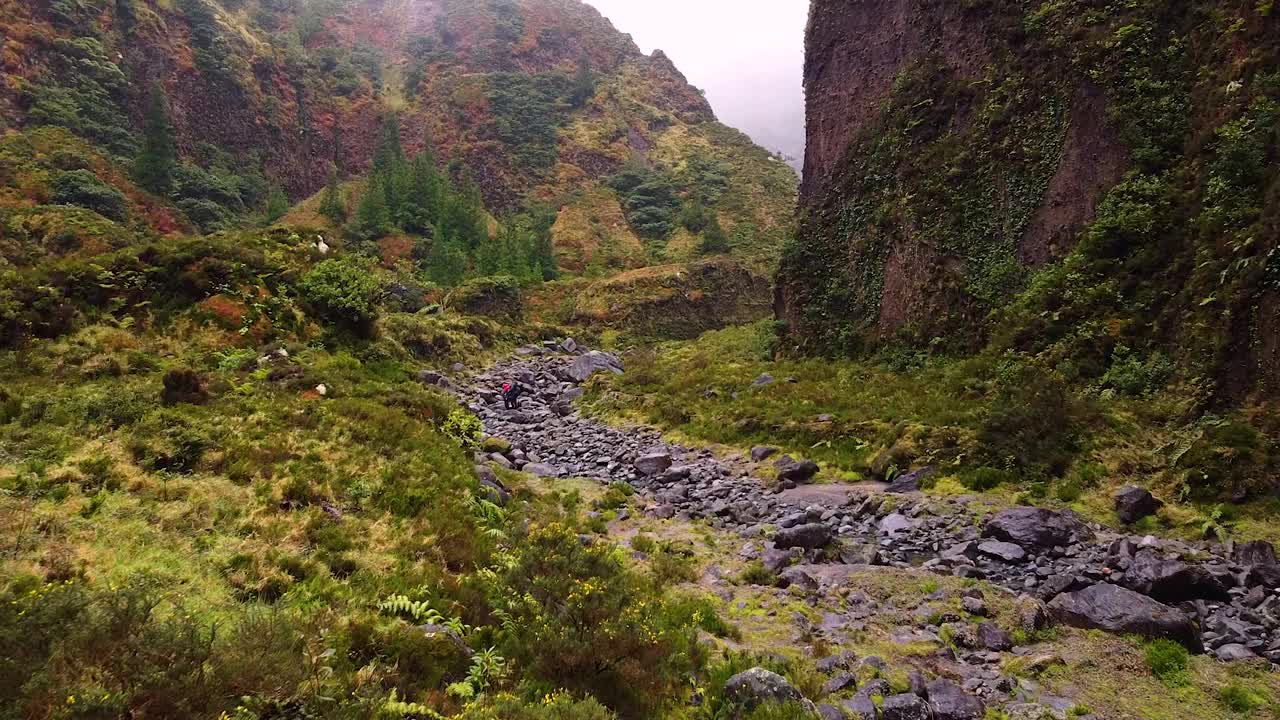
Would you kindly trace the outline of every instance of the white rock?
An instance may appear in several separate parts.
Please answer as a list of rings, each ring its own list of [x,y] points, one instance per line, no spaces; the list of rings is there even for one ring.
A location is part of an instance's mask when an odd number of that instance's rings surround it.
[[[322,397],[327,395],[327,386],[324,384],[320,384],[316,386],[315,391]]]

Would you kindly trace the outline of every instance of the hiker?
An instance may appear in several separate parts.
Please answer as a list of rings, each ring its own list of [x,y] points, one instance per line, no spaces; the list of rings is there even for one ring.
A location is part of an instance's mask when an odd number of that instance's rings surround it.
[[[505,383],[503,386],[502,395],[507,409],[518,409],[518,404],[520,396],[528,391],[527,389],[518,383]]]

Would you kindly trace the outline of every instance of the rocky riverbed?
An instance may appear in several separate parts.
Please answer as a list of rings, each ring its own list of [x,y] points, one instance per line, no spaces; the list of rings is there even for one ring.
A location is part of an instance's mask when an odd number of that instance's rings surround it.
[[[517,355],[479,374],[451,381],[429,372],[423,379],[451,387],[484,422],[487,434],[507,441],[477,460],[546,477],[578,477],[632,484],[646,499],[646,512],[658,517],[700,520],[743,537],[742,557],[758,560],[785,586],[792,585],[817,593],[835,593],[852,570],[870,566],[911,568],[988,581],[1022,598],[1034,627],[1037,615],[1073,626],[1174,639],[1196,652],[1209,652],[1221,660],[1280,663],[1280,566],[1270,545],[1175,541],[1129,535],[1055,511],[1020,506],[983,515],[972,497],[940,498],[917,492],[918,473],[888,485],[812,485],[818,466],[762,446],[730,457],[666,442],[655,428],[619,428],[579,415],[572,403],[583,394],[581,384],[596,372],[623,373],[622,360],[607,353],[585,351],[571,340],[521,348]],[[995,657],[1012,644],[1000,629],[979,624],[975,632],[946,633],[965,652],[957,661],[973,666],[961,692],[990,700],[1017,696],[1017,686],[991,669]],[[504,382],[516,381],[530,389],[517,410],[506,409],[498,391]],[[1116,502],[1123,514],[1154,507],[1147,496],[1128,488]],[[941,621],[910,629],[917,637],[938,639],[945,623]],[[981,595],[966,600],[966,610],[981,618]],[[967,709],[950,716],[934,707],[933,717],[969,717]],[[935,693],[965,705],[945,687]],[[851,616],[875,610],[854,607]]]

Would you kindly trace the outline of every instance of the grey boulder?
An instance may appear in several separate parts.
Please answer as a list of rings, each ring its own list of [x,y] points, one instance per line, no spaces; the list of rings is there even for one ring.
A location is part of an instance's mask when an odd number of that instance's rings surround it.
[[[809,523],[779,530],[774,537],[775,548],[783,549],[796,547],[806,549],[814,549],[826,546],[833,538],[832,532],[828,526],[820,523]]]
[[[1139,593],[1108,583],[1101,583],[1076,592],[1060,594],[1048,604],[1049,613],[1058,621],[1074,627],[1089,629],[1099,629],[1114,633],[1139,635],[1150,638],[1164,637],[1172,639],[1197,652],[1203,650],[1196,626],[1188,615]]]
[[[747,713],[765,703],[805,702],[803,695],[782,676],[760,667],[755,667],[729,678],[725,686],[725,697]]]
[[[917,695],[909,693],[885,697],[881,709],[882,720],[930,720],[930,708],[923,698]]]
[[[1135,522],[1154,513],[1164,504],[1152,496],[1148,490],[1134,485],[1127,485],[1118,490],[1114,497],[1115,509],[1120,520],[1126,524]]]
[[[804,460],[798,461],[788,456],[784,456],[775,463],[778,480],[782,482],[789,481],[798,485],[810,483],[819,470],[818,466],[813,460]]]
[[[666,453],[652,453],[637,458],[634,463],[636,470],[646,476],[653,476],[666,470],[672,466],[672,459],[670,455]]]
[[[979,699],[966,693],[958,686],[945,680],[936,680],[927,684],[927,691],[928,703],[932,710],[934,720],[976,720],[983,717],[985,713],[985,706]]]
[[[1067,546],[1077,539],[1083,539],[1091,535],[1086,526],[1073,516],[1040,508],[1028,507],[1016,507],[999,512],[990,518],[984,529],[983,536],[1017,544],[1028,550],[1047,549],[1057,546]]]
[[[607,371],[616,374],[623,374],[623,363],[617,356],[599,351],[592,351],[576,357],[567,372],[570,378],[579,383],[584,382],[597,372]]]

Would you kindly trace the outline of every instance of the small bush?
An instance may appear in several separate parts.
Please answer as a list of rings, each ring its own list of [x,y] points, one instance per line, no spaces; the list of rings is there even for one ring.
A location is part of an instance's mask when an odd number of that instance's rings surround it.
[[[1188,652],[1180,643],[1167,639],[1158,639],[1146,644],[1144,651],[1145,661],[1152,674],[1164,684],[1169,687],[1178,687],[1187,685],[1190,681],[1188,670],[1190,658]]]
[[[775,584],[777,580],[777,576],[763,565],[761,561],[753,561],[747,565],[739,576],[739,582],[745,584],[763,586],[771,586]]]
[[[382,283],[373,273],[372,262],[352,256],[340,259],[327,260],[319,264],[303,278],[301,288],[302,294],[310,306],[323,318],[347,329],[367,334],[374,324],[382,292]]]
[[[54,182],[52,199],[54,203],[82,207],[96,212],[104,217],[118,221],[124,221],[128,215],[125,197],[118,190],[105,184],[87,169],[61,173]]]
[[[1244,686],[1238,683],[1232,683],[1219,690],[1219,699],[1222,704],[1234,712],[1241,714],[1247,714],[1268,704],[1267,698],[1261,693],[1256,690]]]
[[[442,432],[465,450],[472,451],[478,448],[483,434],[483,424],[477,416],[469,412],[459,409],[454,409],[448,416],[441,428]]]

